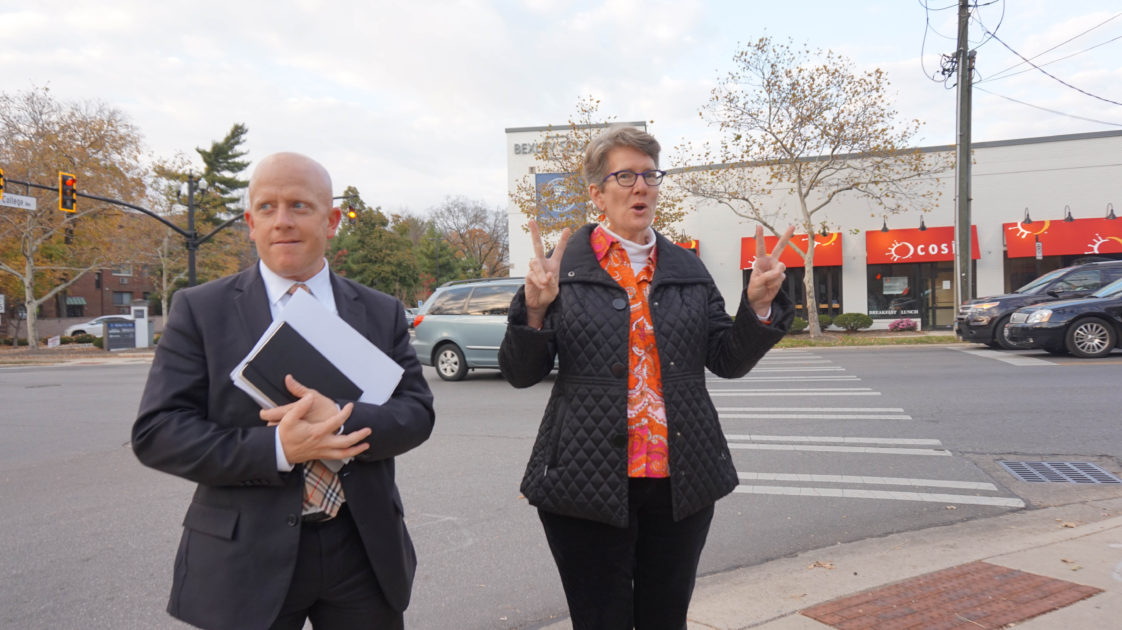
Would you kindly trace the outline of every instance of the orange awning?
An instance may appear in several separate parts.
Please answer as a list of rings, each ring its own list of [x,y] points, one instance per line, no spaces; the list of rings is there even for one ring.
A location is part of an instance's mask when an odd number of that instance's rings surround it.
[[[1048,221],[1034,221],[1030,224],[1018,223],[1003,223],[1007,257],[1012,258],[1034,257],[1036,243],[1038,239],[1042,246],[1042,256],[1065,255],[1122,253],[1122,220],[1101,218],[1078,219],[1068,222],[1062,220]]]
[[[886,232],[878,230],[866,232],[867,264],[934,262],[954,260],[954,226],[929,227],[922,231],[917,228],[890,230]],[[980,258],[976,227],[971,225],[971,257],[976,260]]]
[[[842,235],[838,231],[825,235],[815,234],[815,250],[814,267],[842,266]],[[797,247],[802,251],[806,251],[808,240],[807,234],[794,234],[791,240],[791,244],[780,254],[780,260],[789,268],[801,268],[805,266],[801,254],[793,247]],[[741,269],[751,269],[756,256],[756,242],[754,237],[743,237],[741,252]],[[770,254],[778,241],[778,237],[764,235],[765,248]]]

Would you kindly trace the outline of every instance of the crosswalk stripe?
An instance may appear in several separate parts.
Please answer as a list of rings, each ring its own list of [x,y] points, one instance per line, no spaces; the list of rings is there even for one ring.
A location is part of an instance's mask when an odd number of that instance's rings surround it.
[[[731,413],[729,414],[721,414],[721,419],[747,419],[780,420],[912,420],[912,416],[903,414],[898,415],[892,414],[879,415],[859,414],[845,414],[841,413],[829,414],[811,414],[807,413],[799,414],[764,413]]]
[[[824,407],[720,407],[716,409],[719,413],[748,412],[831,412],[835,411],[854,412],[881,413],[904,413],[904,408],[862,408],[856,407],[852,408]]]
[[[852,453],[886,455],[950,456],[951,452],[941,449],[905,448],[887,447],[806,445],[792,444],[764,444],[732,442],[728,444],[730,449],[751,450],[796,451]]]
[[[961,352],[982,358],[1001,361],[1015,366],[1038,367],[1048,366],[1054,368],[1057,364],[1043,359],[1008,353],[1003,353],[992,350],[979,350],[959,349]]]
[[[797,435],[793,436],[756,434],[725,434],[726,439],[731,440],[769,442],[807,442],[830,443],[863,444],[885,444],[917,446],[921,445],[936,446],[941,445],[941,441],[937,439],[919,438],[893,438],[869,437],[819,436],[813,436]]]
[[[762,389],[738,390],[723,389],[709,392],[712,397],[744,396],[881,396],[880,392],[873,391],[869,388],[766,388]]]
[[[743,377],[739,379],[726,379],[714,376],[706,378],[709,385],[717,383],[732,385],[739,385],[745,382],[754,382],[777,381],[789,382],[808,381],[860,381],[859,377],[852,375],[811,375],[807,376],[789,375],[784,376],[755,376]]]
[[[947,480],[844,475],[802,474],[747,472],[738,472],[738,477],[743,480],[752,481],[783,481],[829,483],[843,483],[867,485],[889,485],[950,488],[974,490],[998,491],[997,487],[992,483]]]
[[[911,501],[950,504],[964,504],[998,506],[1017,508],[1025,507],[1024,502],[1017,498],[999,497],[986,497],[950,494],[830,488],[769,486],[741,485],[734,489],[735,493],[770,495],[780,495],[810,497],[843,498],[854,498]]]

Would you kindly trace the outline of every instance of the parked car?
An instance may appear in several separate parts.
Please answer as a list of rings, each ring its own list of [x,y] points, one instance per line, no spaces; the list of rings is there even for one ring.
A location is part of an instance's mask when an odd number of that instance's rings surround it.
[[[455,281],[439,286],[423,305],[413,321],[414,333],[412,344],[422,364],[433,366],[443,380],[456,381],[463,379],[469,369],[486,368],[498,368],[498,349],[506,330],[509,306],[516,292],[524,284],[524,278],[504,278]]]
[[[63,333],[64,336],[71,336],[83,334],[89,334],[98,337],[102,337],[104,328],[103,325],[106,322],[121,321],[133,321],[133,317],[126,315],[103,315],[82,323],[72,325],[66,328]]]
[[[1070,354],[1083,358],[1097,358],[1107,356],[1117,347],[1122,346],[1122,280],[1118,280],[1081,299],[1065,300],[1021,308],[1014,312],[1007,327],[1007,334],[1011,340],[1026,347],[1040,348],[1054,354]]]
[[[1040,303],[1083,297],[1122,277],[1122,260],[1089,263],[1058,269],[1043,275],[1010,294],[984,297],[966,301],[961,307],[955,322],[955,333],[965,341],[983,343],[995,348],[1013,349],[1023,347],[1007,336],[1007,326],[1013,313],[1019,308]]]

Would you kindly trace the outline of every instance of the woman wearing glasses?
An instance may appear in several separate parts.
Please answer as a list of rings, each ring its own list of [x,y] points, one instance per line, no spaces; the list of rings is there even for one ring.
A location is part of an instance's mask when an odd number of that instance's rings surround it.
[[[520,489],[537,509],[562,580],[574,629],[684,629],[698,562],[712,519],[714,502],[738,485],[737,473],[705,383],[705,370],[730,379],[746,374],[785,333],[794,313],[790,300],[780,290],[785,274],[778,257],[795,229],[790,227],[770,256],[763,249],[762,227],[756,230],[758,254],[748,287],[740,296],[736,320],[727,315],[723,300],[699,258],[651,229],[664,171],[658,170],[659,144],[651,135],[622,125],[601,133],[586,147],[584,169],[591,200],[604,216],[600,224],[563,232],[555,250],[546,257],[536,223],[529,223],[535,251],[525,283],[511,304],[508,329],[500,350],[501,373],[515,387],[532,386],[549,373],[558,359],[558,373]]]

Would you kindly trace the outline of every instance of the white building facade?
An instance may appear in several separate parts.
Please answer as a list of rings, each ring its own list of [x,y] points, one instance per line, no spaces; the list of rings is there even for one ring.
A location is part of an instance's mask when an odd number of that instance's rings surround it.
[[[1122,130],[977,143],[973,145],[971,214],[975,287],[973,297],[1010,292],[1045,272],[1087,259],[1122,259],[1122,219],[1115,219],[1114,202],[1122,203]],[[924,213],[920,208],[887,215],[864,198],[841,196],[813,217],[834,230],[816,234],[815,281],[820,313],[835,315],[844,312],[868,313],[874,320],[874,328],[885,328],[894,319],[914,319],[925,329],[950,329],[954,320],[954,252],[955,180],[951,170],[932,183],[941,194]],[[697,199],[680,228],[695,240],[698,253],[734,313],[738,300],[733,297],[745,288],[755,248],[754,223],[713,202]],[[510,192],[528,176],[540,184],[549,180],[548,169],[535,162],[535,144],[546,140],[549,127],[507,128],[508,184]],[[509,210],[511,275],[524,275],[532,253],[525,216],[511,203]],[[801,309],[805,308],[802,261],[793,251],[782,257],[788,268],[788,290]],[[953,158],[954,146],[924,148]],[[677,166],[663,161],[660,166],[673,176]],[[642,122],[625,124],[645,128]],[[796,235],[805,244],[807,234]],[[764,237],[770,246],[776,237]]]

